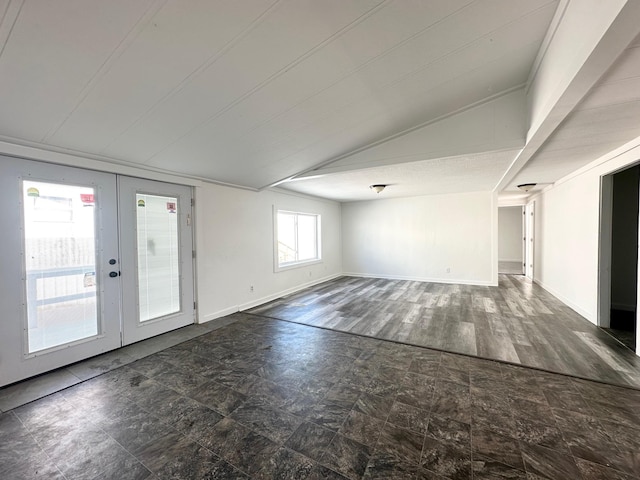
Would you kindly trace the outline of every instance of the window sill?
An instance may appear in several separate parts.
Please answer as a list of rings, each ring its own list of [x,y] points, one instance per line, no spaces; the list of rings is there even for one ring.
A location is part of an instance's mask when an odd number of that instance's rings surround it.
[[[281,265],[276,265],[274,269],[275,273],[313,265],[323,263],[323,259],[315,259],[311,260],[292,263],[285,264],[280,266]]]

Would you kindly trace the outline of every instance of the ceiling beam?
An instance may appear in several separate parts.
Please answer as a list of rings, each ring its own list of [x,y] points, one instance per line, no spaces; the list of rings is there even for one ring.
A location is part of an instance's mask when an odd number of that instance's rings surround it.
[[[640,16],[640,2],[634,0],[623,2],[598,2],[600,8],[609,8],[613,19],[598,32],[595,27],[590,29],[586,22],[601,23],[606,16],[596,9],[580,8],[585,6],[575,0],[569,2],[566,9],[559,9],[561,19],[546,50],[546,56],[556,55],[556,58],[548,58],[549,69],[553,68],[557,75],[563,74],[566,78],[556,78],[550,83],[550,75],[545,75],[545,60],[543,59],[529,89],[529,112],[531,125],[527,134],[526,144],[495,187],[496,192],[504,190],[551,136],[554,132],[610,68],[616,60],[636,37],[640,31],[640,25],[637,21]],[[584,62],[580,59],[575,47],[575,37],[571,35],[571,28],[580,29],[581,36],[590,33],[601,37],[590,40],[596,41],[592,49],[584,54]],[[582,63],[572,75],[571,68],[559,69],[558,65],[563,59],[563,55],[575,62],[577,58]],[[590,41],[586,40],[581,45],[588,45]]]

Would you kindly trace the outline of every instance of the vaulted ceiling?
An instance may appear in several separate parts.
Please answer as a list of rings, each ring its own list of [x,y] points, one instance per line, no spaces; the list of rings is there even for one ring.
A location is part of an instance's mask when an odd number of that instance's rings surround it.
[[[17,145],[255,189],[275,186],[343,201],[375,198],[367,186],[373,183],[391,184],[386,195],[399,196],[495,190],[507,196],[519,182],[551,182],[640,134],[640,42],[618,41],[611,27],[590,49],[592,54],[541,120],[531,118],[532,85],[540,68],[545,68],[545,54],[567,12],[568,0],[58,0],[0,0],[0,138],[3,146]],[[627,36],[640,22],[621,26]]]

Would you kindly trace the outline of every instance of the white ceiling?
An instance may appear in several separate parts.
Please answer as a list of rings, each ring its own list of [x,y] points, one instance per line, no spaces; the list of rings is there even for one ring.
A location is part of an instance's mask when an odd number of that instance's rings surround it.
[[[549,184],[578,169],[590,161],[595,159],[640,136],[640,38],[637,38],[621,55],[611,68],[569,115],[530,162],[523,168],[511,183],[508,190],[514,190],[517,184],[531,182]]]
[[[0,140],[11,144],[31,146],[217,182],[258,189],[274,185],[341,201],[372,198],[368,185],[375,182],[394,184],[385,193],[386,197],[494,189],[527,141],[525,90],[557,8],[559,0],[128,0],[55,0],[0,0]],[[585,163],[585,154],[606,150],[640,134],[638,130],[638,46],[631,46],[608,74],[506,188],[507,192],[522,179],[551,182]]]

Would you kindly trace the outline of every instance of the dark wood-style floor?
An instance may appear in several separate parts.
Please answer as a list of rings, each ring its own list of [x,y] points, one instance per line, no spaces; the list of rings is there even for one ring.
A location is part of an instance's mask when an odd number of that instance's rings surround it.
[[[640,469],[640,391],[485,360],[237,313],[228,325],[130,363],[39,400],[0,414],[0,478],[10,480],[56,479],[134,480],[499,480],[637,480]]]
[[[377,338],[514,363],[614,384],[640,387],[640,357],[547,292],[522,276],[500,275],[498,287],[478,286],[350,277],[341,277],[258,307],[248,311],[253,314]]]

